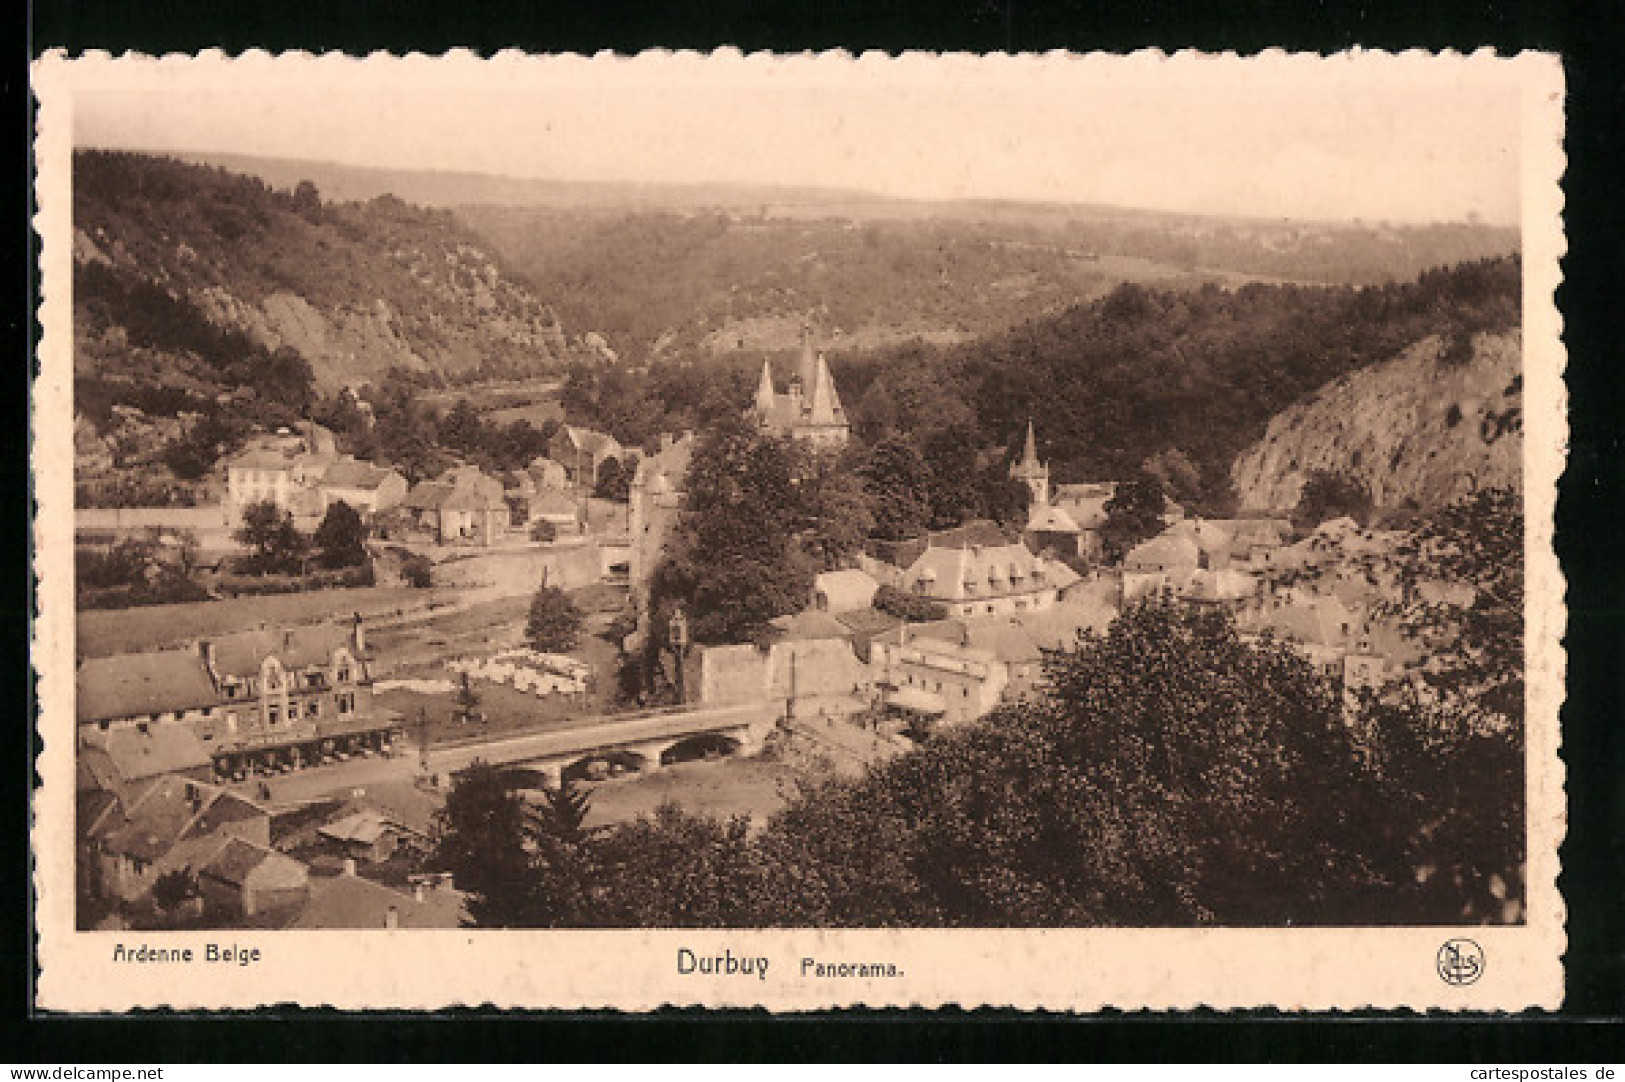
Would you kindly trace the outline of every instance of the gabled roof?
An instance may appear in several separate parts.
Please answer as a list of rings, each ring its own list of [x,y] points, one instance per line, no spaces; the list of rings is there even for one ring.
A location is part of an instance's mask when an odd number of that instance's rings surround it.
[[[207,815],[217,801],[229,798],[235,804],[248,805],[260,814],[269,814],[240,797],[228,794],[220,786],[165,774],[132,789],[122,812],[104,816],[91,832],[107,851],[124,853],[145,860],[155,860],[185,840],[208,837],[219,824]]]
[[[395,908],[399,928],[457,928],[464,916],[462,895],[447,888],[428,891],[423,901],[360,876],[343,875],[334,877],[314,876],[310,882],[310,896],[291,928],[381,929],[385,927],[389,908]]]
[[[875,579],[865,572],[856,568],[822,572],[815,577],[814,588],[815,595],[821,595],[827,600],[827,610],[832,614],[869,608],[879,587]]]
[[[231,838],[197,869],[197,875],[206,876],[239,888],[244,885],[252,874],[263,867],[271,878],[286,886],[303,885],[308,879],[308,872],[304,864],[275,850],[234,837]]]
[[[411,510],[431,510],[439,508],[452,491],[452,485],[443,482],[425,480],[415,485],[409,490],[402,505]]]
[[[388,817],[375,809],[363,807],[321,826],[318,830],[318,834],[337,841],[354,842],[370,845],[391,830],[405,829]]]
[[[1078,523],[1067,511],[1052,504],[1045,506],[1035,506],[1032,510],[1026,529],[1030,532],[1076,534],[1081,532]]]
[[[393,475],[399,476],[396,471],[358,460],[345,459],[328,466],[323,475],[323,482],[326,486],[369,490],[377,489]]]
[[[1014,538],[990,520],[973,520],[957,527],[933,532],[907,541],[891,543],[882,542],[876,545],[877,555],[899,568],[909,568],[928,548],[959,549],[975,546],[996,546],[1012,543]]]
[[[1188,568],[1193,571],[1199,564],[1199,548],[1194,540],[1186,536],[1164,534],[1145,542],[1130,551],[1125,557],[1122,565],[1125,570],[1168,569]]]
[[[531,498],[529,506],[531,515],[562,516],[568,515],[574,518],[578,509],[577,503],[564,493],[551,489],[541,489]]]
[[[605,433],[579,426],[565,425],[560,430],[577,450],[594,458],[612,455],[618,457],[623,453],[622,445],[613,437]]]
[[[1068,585],[1078,577],[1067,568],[1070,578],[1063,582],[1059,573],[1066,565],[1036,555],[1023,544],[1003,539],[997,545],[942,548],[931,545],[907,568],[906,578],[909,583],[925,582],[925,596],[951,600],[977,600],[1031,592],[1041,586]]]
[[[335,624],[294,625],[284,629],[266,628],[233,633],[213,639],[215,671],[221,676],[258,676],[263,660],[274,655],[286,670],[299,670],[315,666],[322,667],[331,664],[333,652],[342,647],[354,654],[352,630]]]
[[[770,622],[786,640],[801,641],[850,638],[850,629],[828,613],[810,609],[796,614],[778,617]]]
[[[77,671],[76,713],[80,723],[196,708],[215,703],[219,697],[199,654],[192,650],[161,650],[85,659]]]
[[[133,728],[116,728],[101,737],[101,746],[118,778],[127,783],[164,775],[181,773],[209,767],[212,761],[208,751],[188,724],[161,723],[151,726],[145,733]]]

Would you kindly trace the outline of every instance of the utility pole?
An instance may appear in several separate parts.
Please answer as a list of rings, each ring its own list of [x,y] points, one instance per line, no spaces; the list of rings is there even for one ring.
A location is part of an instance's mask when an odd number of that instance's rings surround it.
[[[429,753],[429,726],[426,708],[420,706],[418,729],[420,752],[419,756],[421,773],[428,776],[430,764]]]

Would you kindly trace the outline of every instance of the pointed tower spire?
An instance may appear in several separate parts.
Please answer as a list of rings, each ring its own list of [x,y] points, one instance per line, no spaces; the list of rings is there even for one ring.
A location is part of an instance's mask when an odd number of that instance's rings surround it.
[[[815,384],[817,361],[813,345],[811,321],[810,315],[804,320],[802,329],[798,373],[804,395],[811,395]]]
[[[763,415],[764,419],[770,417],[774,411],[775,395],[770,361],[764,359],[760,378],[754,401],[756,410]]]
[[[1035,432],[1033,421],[1030,417],[1027,426],[1023,460],[1022,465],[1030,469],[1035,468],[1039,465],[1037,458]]]
[[[824,357],[820,354],[817,358],[810,400],[810,423],[817,425],[826,425],[839,423],[838,414],[841,409],[830,370]]]

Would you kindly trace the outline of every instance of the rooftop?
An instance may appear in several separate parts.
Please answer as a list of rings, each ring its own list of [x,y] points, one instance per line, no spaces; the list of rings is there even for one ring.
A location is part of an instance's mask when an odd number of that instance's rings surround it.
[[[80,723],[197,708],[215,703],[219,697],[200,656],[193,650],[161,650],[85,659],[77,671],[76,713]]]

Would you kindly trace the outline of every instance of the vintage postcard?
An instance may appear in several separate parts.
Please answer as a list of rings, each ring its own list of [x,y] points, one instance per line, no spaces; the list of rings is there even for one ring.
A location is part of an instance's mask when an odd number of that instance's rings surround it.
[[[44,56],[34,66],[43,332],[32,399],[40,737],[32,844],[41,1009],[78,1012],[299,1005],[362,1008],[938,1007],[1514,1011],[1562,1002],[1564,587],[1551,541],[1566,441],[1560,316],[1563,70],[1547,55],[747,56]]]

